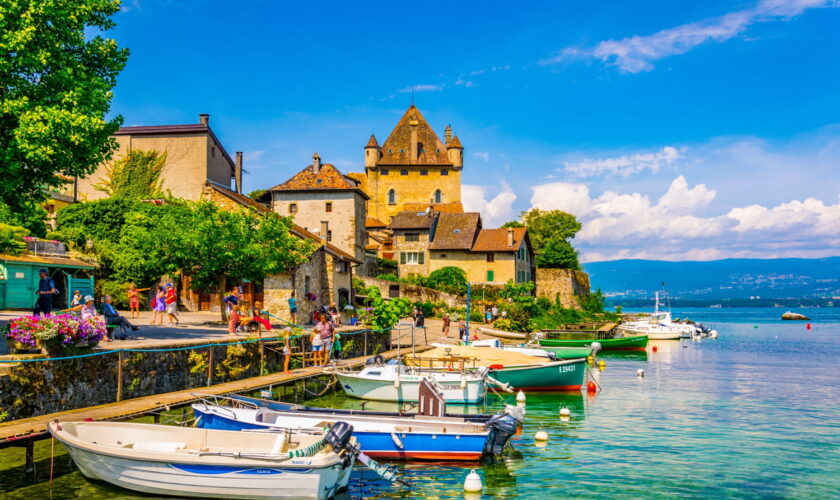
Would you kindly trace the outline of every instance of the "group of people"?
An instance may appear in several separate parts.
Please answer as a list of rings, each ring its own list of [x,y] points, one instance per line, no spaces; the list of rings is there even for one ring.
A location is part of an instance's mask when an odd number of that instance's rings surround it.
[[[115,328],[119,327],[119,335],[113,335],[118,340],[127,340],[132,338],[127,333],[128,330],[135,331],[140,330],[138,326],[134,325],[126,318],[118,313],[113,304],[112,296],[108,295],[104,296],[99,309],[95,308],[93,296],[88,295],[82,298],[79,292],[75,290],[71,307],[61,312],[79,312],[82,319],[87,320],[93,318],[97,318],[102,320],[106,326]],[[108,333],[102,340],[111,343],[114,339]]]

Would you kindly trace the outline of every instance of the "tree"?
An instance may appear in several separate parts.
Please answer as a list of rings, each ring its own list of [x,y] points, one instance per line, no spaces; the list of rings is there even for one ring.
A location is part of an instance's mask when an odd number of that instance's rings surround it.
[[[501,226],[501,228],[515,228],[526,227],[524,223],[517,221],[508,221]]]
[[[366,304],[370,309],[365,314],[365,321],[376,330],[389,330],[404,317],[408,316],[412,310],[412,306],[411,302],[404,298],[397,297],[387,301],[383,298],[378,287],[372,286],[366,289],[365,293],[367,297]]]
[[[541,210],[536,208],[522,213],[521,218],[527,229],[535,254],[541,253],[551,240],[557,238],[564,240],[569,240],[574,238],[576,234],[580,231],[582,226],[575,216],[569,213],[558,210]]]
[[[512,279],[507,282],[499,293],[499,297],[506,299],[510,299],[516,302],[525,302],[533,299],[532,294],[535,288],[535,283],[531,281],[520,283],[516,283]]]
[[[550,240],[541,253],[536,256],[536,267],[541,268],[580,269],[578,258],[578,253],[567,240],[557,237]]]
[[[94,188],[109,195],[109,197],[139,200],[158,198],[162,196],[160,175],[166,164],[167,153],[160,154],[156,151],[146,151],[134,150],[112,163],[106,170],[106,175]]]
[[[465,271],[459,267],[447,266],[434,271],[429,275],[426,281],[426,286],[432,288],[448,293],[460,295],[465,295],[467,291],[467,277]]]
[[[67,184],[69,177],[90,175],[99,164],[108,159],[117,142],[111,136],[123,122],[120,115],[107,120],[117,76],[126,63],[129,51],[118,47],[115,41],[93,33],[104,33],[115,26],[110,16],[120,10],[119,2],[111,0],[8,0],[0,3],[0,163],[3,167],[3,181],[0,185],[0,201],[14,213],[31,212],[33,202],[37,205],[46,199],[46,189],[56,189]]]
[[[258,202],[260,198],[267,193],[268,193],[268,190],[264,189],[258,189],[250,192],[249,192],[247,196],[252,199]]]
[[[0,223],[0,253],[15,255],[23,253],[26,249],[26,244],[23,239],[25,237],[29,235],[29,231],[22,227],[9,225]]]
[[[23,227],[30,231],[34,236],[45,236],[47,225],[46,227],[47,212],[43,205],[42,200],[27,200],[21,199],[12,207],[0,200],[0,222],[11,225]]]

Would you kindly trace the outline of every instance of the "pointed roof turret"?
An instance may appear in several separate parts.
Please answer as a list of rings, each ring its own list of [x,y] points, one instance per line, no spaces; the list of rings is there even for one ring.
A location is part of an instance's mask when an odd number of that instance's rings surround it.
[[[459,140],[458,136],[456,134],[452,139],[447,145],[448,148],[455,148],[464,149]]]
[[[447,148],[440,140],[416,106],[412,104],[395,127],[381,148],[382,156],[376,164],[380,165],[453,165],[447,154]],[[412,133],[412,127],[416,127],[417,146],[415,150],[411,145]],[[417,158],[412,158],[411,150],[416,151]]]
[[[379,148],[379,145],[376,139],[374,134],[372,134],[368,142],[365,147],[366,148]]]

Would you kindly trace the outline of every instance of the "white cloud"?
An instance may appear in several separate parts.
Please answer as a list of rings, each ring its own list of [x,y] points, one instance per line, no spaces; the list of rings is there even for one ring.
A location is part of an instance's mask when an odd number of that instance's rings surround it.
[[[434,92],[443,90],[443,87],[441,85],[431,84],[423,84],[419,85],[408,86],[398,90],[399,93],[409,93],[414,92],[418,93],[423,92]]]
[[[592,47],[568,47],[549,59],[543,60],[539,64],[548,65],[573,59],[596,58],[609,65],[618,67],[622,72],[633,73],[651,71],[654,67],[653,62],[666,57],[685,53],[702,44],[709,43],[723,43],[741,33],[754,23],[787,20],[802,13],[809,8],[831,6],[837,6],[836,0],[763,0],[751,8],[732,12],[719,16],[681,25],[644,36],[637,35],[617,40],[605,40]]]
[[[474,152],[473,155],[477,157],[482,159],[485,163],[490,161],[490,153],[486,152]]]
[[[672,181],[666,192],[654,204],[648,196],[637,192],[624,193],[608,190],[593,198],[588,187],[580,183],[551,183],[533,186],[532,207],[543,209],[559,209],[575,214],[584,226],[574,242],[583,249],[585,261],[637,258],[680,260],[691,259],[704,260],[734,257],[821,257],[840,254],[836,249],[840,241],[840,198],[833,205],[814,198],[795,200],[769,207],[758,204],[732,208],[725,214],[704,216],[718,193],[701,183],[691,187],[685,177],[681,175]]]
[[[582,178],[605,174],[618,175],[625,177],[647,170],[656,173],[663,167],[671,165],[683,156],[685,149],[680,150],[671,146],[665,146],[659,151],[651,153],[640,153],[602,159],[584,159],[576,161],[565,161],[563,169],[574,177]]]
[[[510,187],[503,183],[501,190],[492,198],[488,201],[487,187],[478,185],[462,185],[462,203],[466,212],[481,212],[484,227],[488,228],[497,227],[505,222],[515,219],[514,215],[513,204],[517,197]]]
[[[462,86],[467,87],[465,88],[470,88],[475,86],[475,83],[472,81],[464,79],[460,77],[455,80],[455,85]]]

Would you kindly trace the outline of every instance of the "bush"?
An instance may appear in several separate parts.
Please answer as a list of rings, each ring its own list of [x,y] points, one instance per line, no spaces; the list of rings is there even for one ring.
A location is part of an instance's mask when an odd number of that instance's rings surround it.
[[[26,250],[26,244],[23,239],[25,237],[29,235],[29,230],[22,227],[0,223],[0,253],[3,253],[15,255],[22,253]]]
[[[127,284],[117,281],[101,280],[96,283],[99,295],[98,299],[101,301],[105,295],[109,295],[112,297],[113,305],[118,309],[128,309],[129,305],[128,295],[127,292],[128,288]],[[141,306],[144,301],[141,299]]]
[[[467,279],[465,271],[460,268],[452,266],[446,266],[431,273],[426,281],[426,286],[436,289],[443,292],[459,295],[465,295],[467,291]]]
[[[537,255],[536,260],[537,267],[542,268],[554,268],[579,270],[580,266],[577,252],[568,241],[560,238],[555,238],[550,240],[541,253]]]
[[[395,260],[380,258],[377,257],[376,261],[378,266],[381,271],[389,271],[392,273],[396,271],[398,267],[398,262]]]
[[[592,313],[599,313],[603,312],[605,301],[604,295],[599,288],[594,292],[590,292],[590,293],[578,296],[579,302],[583,310]]]
[[[544,296],[542,296],[537,298],[535,303],[536,307],[544,312],[546,312],[551,308],[552,304],[551,300]]]
[[[427,280],[429,279],[418,273],[413,273],[400,280],[402,282],[407,284],[425,287],[428,286]]]
[[[390,273],[385,273],[387,274],[381,274],[375,277],[377,278],[377,279],[389,281],[399,282],[399,278],[395,275]]]
[[[364,291],[366,287],[364,282],[362,279],[353,277],[352,282],[352,286],[355,292],[359,294],[364,294]]]
[[[493,327],[499,330],[506,331],[514,331],[514,327],[512,322],[508,319],[504,318],[499,318],[493,323]]]

